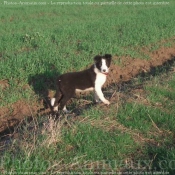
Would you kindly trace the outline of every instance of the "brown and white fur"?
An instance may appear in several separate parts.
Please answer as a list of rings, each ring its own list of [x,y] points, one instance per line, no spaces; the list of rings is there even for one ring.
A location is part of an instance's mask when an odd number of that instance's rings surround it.
[[[112,57],[110,54],[106,54],[103,56],[98,55],[94,57],[94,64],[88,69],[78,72],[72,72],[64,74],[58,77],[57,82],[57,87],[55,97],[51,99],[51,106],[53,106],[53,110],[56,111],[58,110],[58,104],[60,104],[60,109],[67,113],[66,104],[68,100],[74,96],[76,92],[93,91],[94,89],[95,93],[95,100],[97,103],[100,99],[104,104],[109,105],[110,103],[104,96],[102,92],[102,87],[104,84],[108,75]]]

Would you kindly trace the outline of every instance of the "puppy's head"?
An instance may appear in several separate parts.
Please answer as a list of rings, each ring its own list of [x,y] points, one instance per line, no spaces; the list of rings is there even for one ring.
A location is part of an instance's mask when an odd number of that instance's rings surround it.
[[[110,65],[111,63],[112,56],[110,54],[106,54],[103,56],[98,55],[94,57],[95,65],[96,67],[99,71],[100,72],[106,75],[108,74]]]

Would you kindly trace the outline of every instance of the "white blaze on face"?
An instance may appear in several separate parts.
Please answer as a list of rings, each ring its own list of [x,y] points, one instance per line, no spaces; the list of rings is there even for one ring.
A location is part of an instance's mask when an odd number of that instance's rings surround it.
[[[101,70],[102,73],[108,73],[108,68],[106,64],[106,60],[104,59],[100,60],[102,61]]]

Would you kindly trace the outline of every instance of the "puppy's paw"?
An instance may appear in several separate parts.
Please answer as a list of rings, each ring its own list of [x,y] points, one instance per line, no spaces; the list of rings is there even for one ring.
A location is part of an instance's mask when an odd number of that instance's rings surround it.
[[[95,100],[95,104],[96,102],[97,104],[103,102],[99,100]]]
[[[104,104],[109,105],[111,103],[107,100],[103,101]]]
[[[54,106],[56,107],[53,107],[53,111],[55,112],[58,111],[58,106]]]
[[[71,114],[72,112],[71,111],[66,109],[67,110],[63,109],[65,110],[62,110],[64,114]]]
[[[66,114],[71,114],[71,111],[67,110],[66,106],[65,105],[62,111]]]

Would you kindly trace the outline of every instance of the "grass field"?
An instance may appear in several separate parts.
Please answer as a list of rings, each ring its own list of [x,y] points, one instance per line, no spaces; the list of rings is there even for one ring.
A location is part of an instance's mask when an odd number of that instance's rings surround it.
[[[89,105],[77,117],[63,116],[59,120],[55,120],[49,115],[31,115],[35,119],[31,122],[26,121],[15,129],[14,137],[4,141],[2,137],[0,171],[5,174],[20,174],[24,173],[43,174],[59,174],[63,173],[82,174],[108,174],[113,173],[118,174],[130,172],[130,174],[146,174],[150,173],[175,174],[175,142],[174,138],[175,132],[174,128],[175,124],[174,116],[175,112],[175,77],[172,65],[168,65],[169,71],[164,66],[157,70],[155,75],[148,74],[145,78],[139,77],[132,79],[130,83],[122,85],[118,90],[113,86],[109,87],[105,92],[112,91],[113,97],[109,108],[102,105]],[[24,5],[26,1],[17,1],[12,3],[6,1],[0,2],[0,79],[6,82],[5,89],[0,83],[0,110],[7,106],[9,107],[16,102],[23,100],[31,103],[45,96],[41,93],[47,88],[54,91],[54,78],[62,73],[74,70],[78,71],[91,64],[94,55],[109,53],[118,58],[112,64],[119,64],[118,60],[126,56],[134,59],[151,60],[150,56],[142,48],[147,48],[150,53],[163,47],[174,47],[175,25],[174,1],[169,1],[165,4],[151,0],[142,0],[137,3],[131,2],[130,3],[114,1],[112,6],[105,1],[91,1],[90,5],[82,1],[68,1],[72,4],[59,5],[59,1],[51,1],[45,0],[45,4],[41,5],[39,0],[34,1],[39,5]],[[69,107],[82,106],[75,99]],[[87,101],[92,101],[92,96],[87,96]]]
[[[97,5],[66,5],[62,6],[58,5],[29,6],[11,5],[5,5],[1,4],[1,27],[0,31],[1,35],[0,54],[1,55],[0,74],[0,79],[8,79],[11,86],[4,92],[0,93],[2,101],[1,106],[13,103],[21,98],[30,99],[34,96],[31,88],[23,90],[23,86],[29,82],[30,78],[42,74],[50,79],[56,74],[60,74],[69,70],[78,70],[92,63],[92,59],[96,54],[103,53],[110,53],[114,55],[135,57],[143,59],[148,57],[144,53],[140,53],[139,49],[144,46],[153,45],[157,46],[158,41],[173,37],[175,35],[174,24],[174,4],[171,0],[169,5],[146,5],[131,6],[131,5],[114,6],[105,5],[101,6]]]

